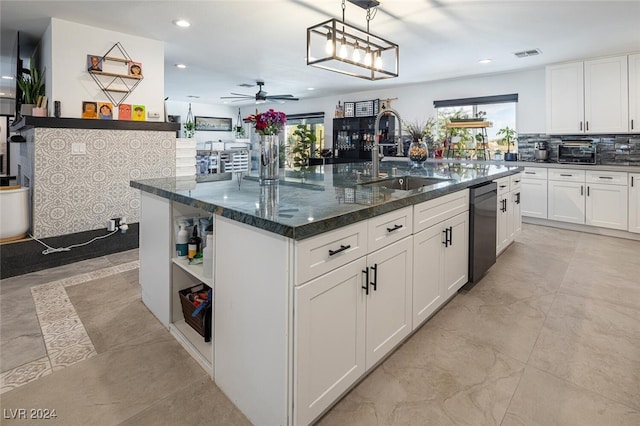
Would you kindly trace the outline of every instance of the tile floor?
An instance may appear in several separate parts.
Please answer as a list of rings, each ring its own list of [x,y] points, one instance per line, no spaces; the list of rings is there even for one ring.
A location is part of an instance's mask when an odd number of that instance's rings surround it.
[[[319,420],[318,425],[640,425],[640,242],[529,225],[525,225],[522,233],[478,285],[458,295]],[[0,355],[2,424],[29,424],[29,420],[8,420],[13,410],[20,408],[56,409],[57,418],[46,424],[75,425],[236,425],[250,424],[141,303],[136,266],[136,250],[3,280],[0,289],[1,350]],[[57,356],[67,348],[67,357]]]

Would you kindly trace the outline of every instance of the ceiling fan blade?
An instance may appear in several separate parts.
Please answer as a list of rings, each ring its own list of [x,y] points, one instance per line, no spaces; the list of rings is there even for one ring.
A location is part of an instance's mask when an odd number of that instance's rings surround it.
[[[224,96],[220,98],[223,99],[253,99],[253,96]]]
[[[293,97],[293,95],[274,95],[272,96],[267,96],[267,99],[274,100],[289,100],[296,101],[300,99],[298,98]]]

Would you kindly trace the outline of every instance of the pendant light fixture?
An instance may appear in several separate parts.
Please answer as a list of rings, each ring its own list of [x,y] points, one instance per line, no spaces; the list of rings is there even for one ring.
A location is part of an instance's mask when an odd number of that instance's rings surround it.
[[[346,0],[368,11],[365,19],[367,20],[366,30],[345,23],[345,0],[341,0],[342,20],[332,19],[313,26],[307,29],[307,64],[316,67],[369,80],[377,80],[398,77],[399,55],[399,46],[370,32],[369,25],[377,11],[376,7],[380,4],[377,0]]]

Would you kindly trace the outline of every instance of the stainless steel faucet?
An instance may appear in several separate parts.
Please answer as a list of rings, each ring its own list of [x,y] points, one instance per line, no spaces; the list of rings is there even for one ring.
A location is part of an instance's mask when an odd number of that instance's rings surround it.
[[[404,149],[402,141],[402,122],[399,113],[393,109],[387,108],[378,113],[375,121],[374,130],[377,134],[380,120],[383,115],[391,113],[395,115],[398,120],[399,136],[397,140],[397,150],[396,156],[400,157],[404,156]],[[379,176],[380,147],[385,146],[395,146],[396,144],[380,144],[379,139],[376,133],[374,136],[374,141],[372,149],[372,177],[378,178]]]

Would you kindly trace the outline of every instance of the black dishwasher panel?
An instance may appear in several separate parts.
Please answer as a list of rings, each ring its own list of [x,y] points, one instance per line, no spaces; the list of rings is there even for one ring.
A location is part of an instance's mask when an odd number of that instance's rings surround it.
[[[468,280],[472,285],[480,281],[486,272],[496,261],[496,235],[497,205],[497,184],[494,182],[488,182],[470,188],[470,208],[469,263]]]

